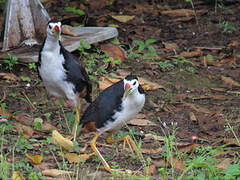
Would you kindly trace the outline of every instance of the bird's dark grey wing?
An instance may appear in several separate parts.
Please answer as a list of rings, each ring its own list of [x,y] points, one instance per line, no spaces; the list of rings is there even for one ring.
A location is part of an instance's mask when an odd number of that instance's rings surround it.
[[[87,90],[87,94],[85,97],[85,99],[89,102],[91,102],[91,97],[92,85],[84,67],[80,64],[78,59],[72,54],[63,47],[60,42],[61,50],[60,48],[60,53],[63,54],[65,61],[63,65],[66,71],[67,76],[66,79],[68,81],[74,84],[77,92],[82,92],[82,91],[86,86]]]
[[[124,84],[123,80],[120,80],[120,81],[109,87],[100,93],[100,94],[95,100],[92,104],[89,105],[89,106],[83,115],[80,121],[80,123],[84,125],[85,123],[92,122],[96,122],[95,126],[97,127],[95,128],[99,128],[103,127],[105,122],[109,120],[113,120],[112,117],[114,115],[115,111],[120,111],[121,109],[122,98],[124,93]]]
[[[39,69],[41,65],[41,53],[46,40],[46,38],[45,38],[41,46],[39,53],[38,62],[36,63],[38,76],[42,81],[41,75],[40,77]]]

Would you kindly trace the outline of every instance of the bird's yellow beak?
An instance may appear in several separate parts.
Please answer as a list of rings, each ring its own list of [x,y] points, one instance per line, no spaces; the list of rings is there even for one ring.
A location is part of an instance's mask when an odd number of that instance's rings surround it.
[[[56,25],[53,29],[53,33],[55,36],[60,37],[60,31],[59,26]]]
[[[123,96],[124,100],[131,92],[131,89],[133,88],[131,88],[129,83],[126,83],[125,86],[125,88]]]

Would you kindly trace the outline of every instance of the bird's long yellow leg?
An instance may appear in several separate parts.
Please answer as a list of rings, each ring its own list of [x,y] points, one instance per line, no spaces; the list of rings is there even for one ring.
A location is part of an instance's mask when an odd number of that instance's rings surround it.
[[[75,141],[76,140],[77,128],[80,122],[80,103],[78,103],[76,107],[76,111],[74,124],[72,132],[73,134],[73,141]]]
[[[129,135],[127,135],[123,137],[117,139],[113,139],[112,136],[111,132],[107,137],[106,139],[107,143],[114,143],[122,141],[124,142],[123,147],[124,150],[126,146],[126,141],[132,153],[134,153],[135,150],[136,154],[142,156],[141,152],[135,143],[131,138]]]
[[[96,136],[95,134],[95,137],[91,140],[90,145],[93,150],[95,153],[100,159],[106,171],[110,172],[111,173],[115,172],[124,173],[123,171],[116,169],[111,169],[109,165],[105,160],[99,151],[96,146],[96,140],[98,139],[99,135],[98,133]]]

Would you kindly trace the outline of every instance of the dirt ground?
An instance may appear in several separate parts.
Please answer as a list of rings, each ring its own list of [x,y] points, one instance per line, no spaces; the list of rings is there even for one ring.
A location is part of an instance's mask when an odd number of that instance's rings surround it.
[[[164,145],[160,142],[156,142],[145,138],[144,134],[154,133],[159,136],[164,136],[164,132],[168,134],[175,126],[177,140],[191,143],[191,137],[196,136],[200,143],[208,145],[222,145],[226,139],[235,138],[229,129],[227,122],[232,126],[237,137],[240,137],[240,65],[239,60],[240,40],[240,2],[228,0],[216,5],[215,1],[205,0],[194,1],[194,7],[196,11],[196,17],[193,12],[191,4],[184,1],[145,0],[131,1],[124,0],[120,1],[109,0],[91,1],[82,2],[73,0],[69,2],[61,0],[61,1],[50,0],[43,4],[52,18],[60,20],[65,24],[74,25],[81,23],[87,26],[107,26],[111,24],[117,25],[119,34],[118,38],[125,52],[134,45],[133,40],[145,41],[149,39],[157,40],[153,45],[159,57],[152,60],[145,60],[138,58],[125,60],[121,65],[110,68],[108,71],[113,71],[117,74],[121,74],[122,70],[132,73],[165,87],[147,92],[146,103],[141,113],[143,118],[157,124],[151,126],[129,125],[130,129],[134,128],[134,134],[137,140],[142,140],[142,148],[153,150]],[[68,105],[63,107],[64,114],[56,99],[48,95],[38,78],[36,70],[30,70],[26,64],[20,63],[10,72],[18,76],[27,76],[31,78],[31,82],[11,81],[4,79],[0,79],[0,99],[7,104],[7,109],[14,114],[25,113],[32,119],[39,117],[56,127],[61,134],[66,134],[64,115],[73,111]],[[121,150],[121,143],[112,147],[105,144],[104,137],[100,137],[98,142],[99,149],[112,166],[116,161],[120,168],[143,171],[141,162]],[[83,172],[89,171],[91,177],[101,163],[92,157],[81,166]],[[135,18],[124,23],[114,20],[110,15],[131,15]],[[63,10],[68,6],[81,9],[87,13],[83,17]],[[48,131],[40,132],[36,131],[32,136],[40,140],[50,135]],[[57,168],[54,158],[47,154],[45,162],[49,163],[49,168]],[[149,157],[155,160],[162,157],[158,154],[144,154],[145,158]],[[1,72],[9,72],[1,61]],[[28,101],[24,100],[27,96],[37,109],[34,109]],[[110,174],[99,170],[100,176],[107,176]],[[160,62],[168,62],[173,65],[165,67]],[[99,47],[106,42],[94,44],[93,48]],[[84,145],[82,136],[78,141],[80,146]],[[158,179],[158,172],[152,174],[153,179]],[[12,130],[12,136],[17,136],[17,130]],[[127,132],[129,128],[122,128],[121,132]],[[83,102],[83,111],[88,105]],[[37,153],[38,148],[36,145],[33,152]],[[98,87],[93,93],[99,92]],[[15,117],[10,120],[16,122]],[[61,157],[57,157],[61,163]],[[80,55],[76,50],[75,54]],[[185,62],[181,61],[182,56]],[[113,150],[116,146],[118,150]]]

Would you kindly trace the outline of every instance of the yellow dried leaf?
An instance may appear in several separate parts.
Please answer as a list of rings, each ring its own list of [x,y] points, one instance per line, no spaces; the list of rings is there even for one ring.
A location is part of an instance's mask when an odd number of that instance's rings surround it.
[[[162,89],[166,90],[167,89],[163,86],[157,83],[152,82],[147,80],[143,78],[139,78],[140,83],[144,90],[148,91],[151,90]]]
[[[112,15],[111,17],[116,20],[120,22],[125,23],[128,21],[132,20],[135,16],[123,15]]]
[[[21,79],[13,74],[9,73],[0,73],[0,78],[6,79],[8,81],[14,81],[12,82],[18,81]]]
[[[14,171],[12,177],[13,180],[25,180],[22,175],[21,175],[19,171]]]
[[[75,153],[67,153],[66,155],[65,153],[65,158],[71,163],[79,163],[79,162],[88,160],[90,157],[94,155],[94,153],[90,154],[83,154],[79,155]]]
[[[165,140],[163,136],[159,136],[151,134],[145,134],[145,135],[144,139],[147,140],[151,140],[164,141]]]
[[[43,171],[42,170],[42,175],[46,176],[57,177],[55,176],[66,175],[70,175],[74,173],[72,171],[68,171],[55,169],[48,169]]]
[[[78,163],[80,160],[80,158],[78,154],[74,153],[67,153],[66,155],[65,153],[65,158],[71,163]]]
[[[59,146],[65,148],[63,149],[69,150],[74,148],[73,142],[68,139],[63,137],[57,130],[54,130],[52,133],[52,139],[54,144],[59,145]]]
[[[40,164],[42,160],[42,156],[38,155],[32,156],[31,154],[27,153],[24,155],[30,160],[31,164],[36,165]]]
[[[190,120],[196,122],[197,120],[195,114],[192,112],[190,112],[189,115]]]

